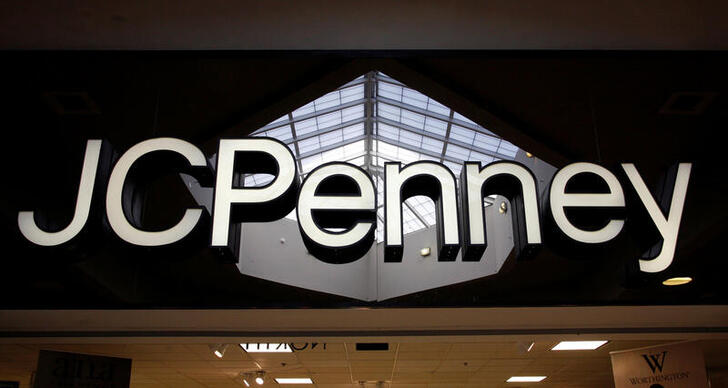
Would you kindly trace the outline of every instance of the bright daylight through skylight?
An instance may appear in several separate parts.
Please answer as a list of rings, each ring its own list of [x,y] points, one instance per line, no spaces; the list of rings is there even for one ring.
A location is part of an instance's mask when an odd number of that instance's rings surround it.
[[[398,161],[405,163],[421,160],[430,160],[444,163],[458,176],[464,161],[481,161],[484,165],[499,160],[513,160],[519,149],[481,126],[432,99],[379,72],[371,72],[297,109],[254,132],[254,136],[273,137],[286,143],[295,155],[302,178],[315,167],[330,161],[345,161],[362,167],[374,177],[379,197],[377,240],[382,241],[382,210],[383,167],[385,162]],[[435,224],[435,205],[428,197],[416,196],[407,200],[403,209],[403,231],[407,234]],[[246,176],[245,186],[263,186],[274,177],[264,174]],[[287,218],[295,219],[294,211]]]

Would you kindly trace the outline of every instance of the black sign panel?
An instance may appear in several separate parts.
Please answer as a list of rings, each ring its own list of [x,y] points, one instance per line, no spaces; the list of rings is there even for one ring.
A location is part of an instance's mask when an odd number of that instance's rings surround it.
[[[0,197],[0,309],[289,308],[407,307],[714,304],[728,304],[725,251],[728,207],[723,143],[712,138],[728,126],[728,84],[722,76],[728,60],[725,53],[478,53],[409,51],[378,53],[262,53],[5,52],[0,80],[7,90],[2,108],[5,148],[0,155],[7,169]],[[366,85],[361,98],[346,103],[380,119],[364,136],[378,136],[376,125],[393,121],[373,111],[379,102],[395,108],[406,103],[377,93],[376,74],[395,80],[451,109],[452,117],[425,112],[427,124],[452,121],[451,131],[477,125],[518,146],[526,157],[493,163],[477,155],[461,156],[462,163],[378,159],[358,181],[354,154],[334,158],[327,171],[305,164],[301,147],[320,134],[313,132],[279,142],[257,138],[259,143],[245,149],[247,136],[270,123],[269,138],[305,123],[289,113],[353,80]],[[428,233],[404,235],[404,200],[425,196],[436,205]],[[719,96],[689,115],[659,108],[678,90]],[[203,207],[181,175],[190,176],[211,195]],[[253,173],[278,179],[256,187],[257,195],[243,182]],[[497,224],[480,206],[493,194],[506,199],[487,209],[503,222]],[[514,247],[499,256],[490,254],[505,235]],[[532,174],[536,161],[551,164],[552,175]],[[668,288],[663,281],[690,277],[692,283]],[[452,150],[477,143],[464,138],[452,143]],[[450,148],[438,144],[434,159],[442,160]],[[278,223],[291,226],[266,232],[259,225]],[[431,137],[413,121],[407,130]],[[287,116],[291,124],[280,129],[275,119]],[[288,160],[295,147],[302,160]],[[295,220],[284,219],[296,207]]]
[[[39,356],[35,379],[34,388],[128,388],[130,383],[132,359],[89,355],[41,350]]]
[[[19,382],[9,381],[0,381],[0,388],[19,388]]]

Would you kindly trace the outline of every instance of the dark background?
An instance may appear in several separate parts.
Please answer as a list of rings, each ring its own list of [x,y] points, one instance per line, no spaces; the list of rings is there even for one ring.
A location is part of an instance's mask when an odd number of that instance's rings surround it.
[[[3,251],[0,257],[0,308],[229,308],[389,306],[496,306],[726,304],[728,293],[724,278],[727,267],[723,245],[726,229],[724,132],[728,118],[725,71],[728,58],[722,51],[455,51],[451,50],[349,51],[164,51],[7,51],[0,53],[0,75],[3,140],[2,160],[7,169],[0,201]],[[636,230],[623,230],[619,249],[596,252],[590,259],[572,260],[545,247],[534,260],[518,263],[510,270],[495,276],[377,303],[367,303],[282,285],[241,275],[234,264],[220,259],[202,243],[183,249],[151,249],[124,247],[113,233],[104,231],[103,219],[91,220],[85,239],[74,245],[52,249],[34,247],[21,237],[16,224],[18,210],[39,210],[62,226],[71,218],[85,142],[87,138],[107,138],[119,154],[139,141],[158,136],[171,136],[189,140],[211,155],[219,137],[244,135],[364,73],[377,69],[428,95],[557,167],[576,160],[600,163],[616,171],[619,162],[634,162],[647,182],[654,185],[667,168],[679,161],[694,162],[674,263],[667,271],[653,276],[636,276],[628,269],[645,248]],[[180,216],[182,207],[194,203],[181,182],[167,177],[151,188],[145,202],[144,225],[161,228]],[[667,288],[660,282],[670,276],[692,276],[696,281],[686,286]],[[96,197],[94,214],[102,216],[103,197]]]

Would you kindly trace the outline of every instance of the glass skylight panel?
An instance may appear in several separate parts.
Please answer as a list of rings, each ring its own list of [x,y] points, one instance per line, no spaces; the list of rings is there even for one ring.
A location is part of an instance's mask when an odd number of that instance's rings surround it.
[[[365,140],[361,140],[341,147],[343,154],[344,158],[349,158],[356,155],[363,154],[365,151]]]
[[[379,102],[377,105],[377,113],[378,117],[380,117],[394,121],[400,122],[401,116],[401,109],[397,107]]]
[[[435,118],[429,117],[425,117],[424,129],[425,131],[444,137],[446,136],[448,123],[444,121]]]
[[[453,124],[450,131],[450,138],[471,145],[473,144],[476,135],[475,131]]]
[[[375,183],[377,190],[377,205],[381,207],[382,206],[384,205],[384,199],[383,195],[384,187],[384,180],[378,174],[375,178]]]
[[[456,112],[454,112],[453,118],[457,120],[460,120],[465,122],[474,126],[480,126],[474,122],[466,117]]]
[[[376,238],[377,242],[379,243],[383,242],[384,238],[384,228],[383,224],[382,219],[378,217],[377,220]]]
[[[274,178],[274,176],[270,174],[253,174],[245,177],[244,182],[244,187],[261,187],[266,185],[271,182]]]
[[[428,103],[429,98],[423,94],[414,90],[407,88],[403,88],[402,102],[422,109],[427,109]]]
[[[336,111],[331,113],[325,114],[317,117],[317,124],[319,129],[323,129],[335,126],[341,124],[342,120],[342,115],[341,111]]]
[[[288,141],[292,140],[292,134],[291,130],[290,125],[287,124],[284,126],[272,129],[267,131],[256,133],[255,136],[262,137],[270,137],[275,138],[284,142],[288,142]]]
[[[375,150],[383,155],[385,158],[396,161],[400,161],[404,164],[410,163],[414,161],[420,160],[420,154],[416,152],[411,151],[398,146],[392,145],[382,141],[377,140],[375,143]]]
[[[348,108],[344,108],[341,112],[341,121],[345,123],[352,120],[360,119],[364,117],[364,104],[359,104]]]
[[[515,157],[516,154],[518,150],[518,147],[504,140],[502,140],[498,149],[498,153],[511,157]]]
[[[337,130],[322,134],[318,136],[320,140],[320,147],[325,147],[333,145],[337,143],[343,142],[343,129]]]
[[[318,111],[329,108],[337,106],[341,104],[340,93],[339,91],[335,91],[327,94],[319,98],[314,101],[315,110]]]
[[[462,164],[449,161],[444,161],[443,164],[445,164],[453,173],[459,180],[459,175],[462,169]]]
[[[447,107],[432,99],[428,99],[428,103],[427,110],[436,113],[441,114],[439,115],[449,116],[450,112],[450,108]]]
[[[405,201],[425,222],[428,226],[432,226],[436,224],[435,215],[435,205],[433,201],[428,197],[424,196],[413,196]]]
[[[289,119],[288,115],[284,115],[279,118],[271,122],[267,125],[265,126],[274,125],[272,124],[287,122]]]
[[[365,167],[365,164],[366,160],[365,156],[361,156],[347,161],[348,163],[359,166],[360,167]]]
[[[307,173],[314,169],[317,166],[323,164],[322,155],[320,153],[301,159],[302,173]]]
[[[403,234],[407,234],[424,228],[425,226],[409,209],[406,205],[402,204],[402,216],[403,230]]]
[[[318,130],[317,119],[316,117],[297,122],[294,123],[294,126],[297,136],[300,137],[304,135]]]
[[[292,116],[295,118],[309,114],[314,113],[315,109],[314,102],[311,102],[297,109],[292,112]]]
[[[408,144],[413,146],[418,147],[422,144],[422,136],[412,132],[403,130],[399,130],[399,140],[401,143]]]
[[[463,161],[467,161],[470,155],[470,151],[469,149],[452,144],[448,144],[446,150],[446,156]]]
[[[482,165],[485,165],[490,163],[494,161],[496,159],[491,156],[485,154],[479,153],[475,151],[471,151],[469,156],[469,160],[467,161],[480,161]]]
[[[483,149],[494,152],[497,152],[501,141],[500,139],[489,135],[478,133],[475,138],[473,145],[477,148]]]
[[[364,85],[362,84],[357,85],[345,88],[340,91],[341,99],[341,104],[345,104],[349,102],[360,100],[364,98]]]
[[[298,149],[301,154],[305,154],[318,149],[322,147],[319,140],[319,136],[315,136],[310,138],[298,141]]]
[[[402,110],[401,121],[402,124],[419,129],[424,129],[425,116],[420,114],[415,113],[407,110]]]
[[[385,82],[379,81],[377,85],[377,95],[394,100],[398,101],[402,101],[402,97],[403,87],[395,85]]]
[[[425,150],[431,151],[439,154],[441,153],[443,149],[444,143],[441,141],[426,137],[423,137],[421,147]]]
[[[342,132],[344,140],[348,140],[353,139],[357,137],[365,135],[364,123],[358,123],[353,125],[343,128]]]

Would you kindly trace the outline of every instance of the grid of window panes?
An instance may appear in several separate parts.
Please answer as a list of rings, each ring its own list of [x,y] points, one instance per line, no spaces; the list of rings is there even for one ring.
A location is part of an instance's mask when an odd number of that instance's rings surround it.
[[[287,144],[293,152],[299,164],[301,179],[317,166],[332,161],[344,161],[363,167],[372,174],[378,191],[377,240],[383,240],[383,184],[382,173],[385,162],[401,162],[405,164],[422,160],[442,162],[458,177],[464,161],[480,161],[483,165],[499,160],[512,160],[519,149],[490,131],[429,97],[404,85],[382,73],[376,73],[370,76],[362,76],[274,121],[255,132],[255,136],[273,137]],[[403,232],[407,234],[435,224],[435,206],[432,200],[422,195],[406,199],[403,205]],[[245,186],[263,186],[273,180],[271,175],[256,174],[245,177]],[[367,83],[375,92],[370,101],[365,95]],[[365,117],[366,103],[372,103],[372,117]],[[295,220],[295,211],[287,217]],[[367,132],[367,123],[371,123],[371,130]]]

